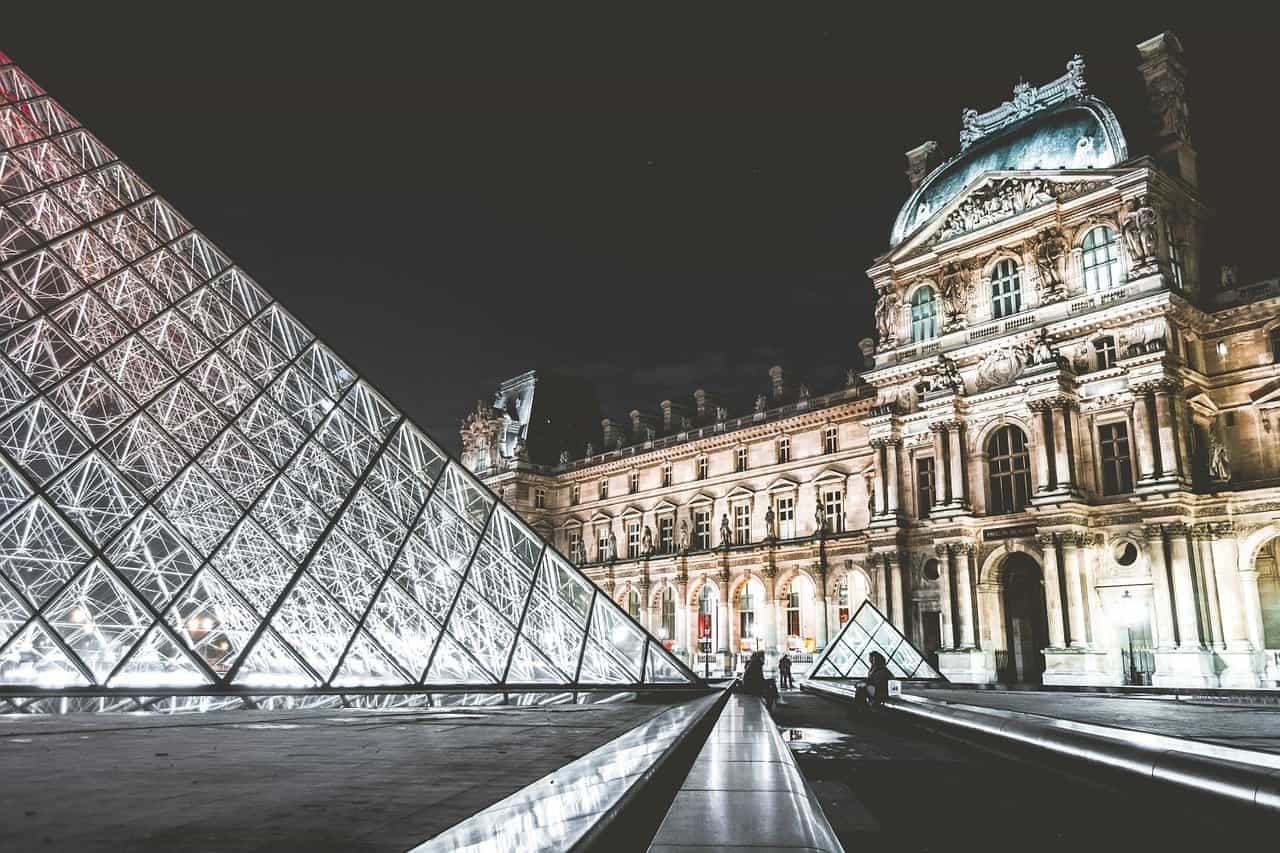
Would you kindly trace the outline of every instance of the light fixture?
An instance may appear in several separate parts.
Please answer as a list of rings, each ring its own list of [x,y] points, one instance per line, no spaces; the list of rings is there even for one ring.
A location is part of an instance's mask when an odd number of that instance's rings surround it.
[[[1215,348],[1218,355],[1221,356],[1225,356],[1228,351],[1228,347],[1225,341],[1218,341]]]

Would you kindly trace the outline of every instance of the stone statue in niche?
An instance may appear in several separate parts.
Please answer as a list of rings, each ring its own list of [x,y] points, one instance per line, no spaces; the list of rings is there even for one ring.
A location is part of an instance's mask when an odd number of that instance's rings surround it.
[[[1030,241],[1030,245],[1041,283],[1041,302],[1047,303],[1059,300],[1065,296],[1063,289],[1062,262],[1067,250],[1067,241],[1060,228],[1050,228],[1033,237]]]
[[[650,527],[646,525],[643,530],[641,545],[642,552],[645,556],[651,554],[653,550],[653,544],[652,535]]]
[[[679,537],[679,546],[682,553],[687,553],[690,546],[690,534],[687,520],[682,520],[680,524]]]
[[[727,548],[732,544],[732,535],[729,517],[727,513],[722,515],[720,527],[721,546]]]
[[[877,329],[881,346],[890,347],[894,346],[896,338],[896,321],[901,299],[894,288],[887,288],[881,294],[876,304],[875,315]]]
[[[1121,222],[1122,234],[1135,272],[1147,272],[1155,267],[1158,248],[1158,216],[1155,210],[1147,204],[1147,199],[1143,197],[1132,201]]]
[[[1224,443],[1211,434],[1208,438],[1208,461],[1210,478],[1215,481],[1228,482],[1231,478],[1231,463],[1229,454]]]
[[[963,326],[967,315],[971,298],[975,288],[974,268],[969,263],[953,262],[946,265],[940,276],[940,288],[944,312],[944,329],[950,330]]]
[[[608,532],[607,541],[607,555],[606,559],[611,560],[616,559],[618,554],[616,537],[612,529]]]
[[[766,510],[765,516],[766,530],[766,537],[771,540],[776,538],[775,516],[771,505]]]

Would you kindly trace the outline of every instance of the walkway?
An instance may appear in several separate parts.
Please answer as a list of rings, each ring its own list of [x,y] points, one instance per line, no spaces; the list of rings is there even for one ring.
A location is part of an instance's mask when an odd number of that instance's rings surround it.
[[[947,689],[933,689],[909,686],[905,692],[941,701],[1030,713],[1079,722],[1123,728],[1276,754],[1280,754],[1280,705],[1231,705],[1145,695],[1128,695],[1085,693]]]

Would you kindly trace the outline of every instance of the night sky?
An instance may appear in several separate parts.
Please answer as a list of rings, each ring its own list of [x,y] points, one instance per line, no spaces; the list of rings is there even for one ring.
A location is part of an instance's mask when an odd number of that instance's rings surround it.
[[[1245,280],[1276,274],[1277,114],[1274,102],[1277,31],[1239,19],[1195,21],[1148,15],[1117,19],[1113,6],[1080,6],[1076,23],[1036,23],[1025,13],[998,16],[1001,22],[755,14],[736,6],[634,4],[588,15],[469,6],[469,13],[395,19],[375,5],[346,7],[371,19],[314,20],[310,14],[266,19],[252,6],[209,4],[183,19],[171,4],[151,19],[114,8],[97,20],[18,22],[7,9],[0,47],[273,294],[448,447],[456,450],[458,420],[503,379],[537,366],[564,369],[595,381],[607,414],[618,416],[703,387],[729,396],[737,414],[765,387],[767,367],[779,362],[820,390],[839,384],[872,326],[866,267],[887,248],[888,229],[907,192],[903,151],[933,138],[946,156],[956,151],[961,107],[988,109],[1006,99],[1020,75],[1037,84],[1058,77],[1074,51],[1085,54],[1090,87],[1119,111],[1133,153],[1144,152],[1147,126],[1134,44],[1168,27],[1180,34],[1190,70],[1191,115],[1204,195],[1216,212],[1210,265],[1232,259]]]

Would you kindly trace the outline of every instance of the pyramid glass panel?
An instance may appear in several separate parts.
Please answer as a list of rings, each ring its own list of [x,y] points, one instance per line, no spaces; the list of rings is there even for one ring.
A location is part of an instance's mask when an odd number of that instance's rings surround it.
[[[409,693],[443,685],[691,684],[698,679],[375,389],[112,153],[0,54],[0,684],[12,687],[174,688],[353,688],[403,685]],[[205,698],[132,699],[125,707],[209,705]],[[898,666],[913,666],[912,655],[893,650]],[[99,698],[84,707],[117,707]]]
[[[883,656],[893,677],[898,679],[943,680],[943,678],[905,636],[868,600],[864,600],[812,669],[811,679],[865,678],[871,669],[870,655],[877,652]]]

